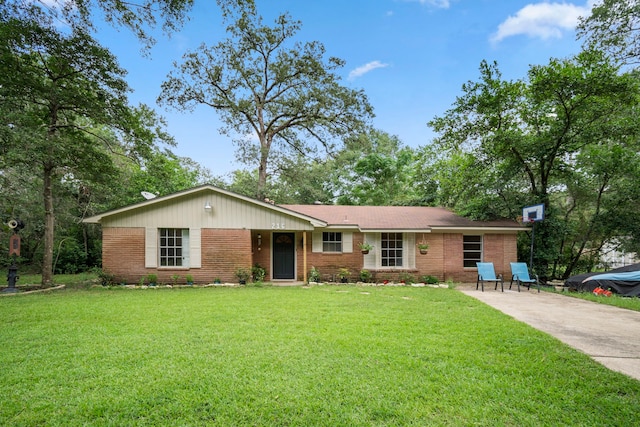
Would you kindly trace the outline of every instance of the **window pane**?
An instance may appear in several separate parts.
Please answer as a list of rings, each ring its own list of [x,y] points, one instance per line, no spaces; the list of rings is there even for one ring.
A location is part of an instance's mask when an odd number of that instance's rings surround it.
[[[342,232],[323,232],[323,252],[342,252]]]
[[[482,262],[483,243],[482,245],[483,240],[481,235],[472,235],[468,236],[463,236],[463,267],[476,267],[476,262]]]
[[[176,229],[159,229],[159,255],[160,259],[159,265],[168,267],[181,266],[183,265],[183,240],[185,244],[189,241],[182,238],[184,232],[188,238],[188,230]]]
[[[384,267],[403,267],[403,233],[381,233],[381,265]]]

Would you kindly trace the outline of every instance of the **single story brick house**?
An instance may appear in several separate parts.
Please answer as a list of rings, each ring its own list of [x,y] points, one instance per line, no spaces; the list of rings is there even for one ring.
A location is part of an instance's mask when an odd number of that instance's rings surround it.
[[[237,282],[236,268],[250,268],[257,264],[267,269],[267,281],[306,281],[311,267],[317,268],[323,280],[335,280],[340,269],[349,269],[352,281],[357,280],[362,269],[370,270],[376,280],[397,280],[404,275],[411,275],[417,279],[424,275],[431,275],[443,280],[476,282],[476,261],[494,262],[496,273],[508,274],[510,262],[517,261],[517,233],[525,229],[515,221],[507,220],[484,222],[473,221],[459,216],[446,209],[433,207],[302,205],[277,205],[257,200],[209,185],[205,185],[172,194],[147,200],[87,218],[83,222],[101,224],[103,239],[103,269],[114,275],[119,282],[137,283],[149,274],[157,274],[160,283],[170,283],[176,274],[184,284],[186,274],[191,275],[196,283],[210,283],[217,279],[226,282]],[[373,248],[365,255],[360,248],[362,241],[371,244]],[[417,245],[426,242],[429,246],[427,254],[421,254]]]

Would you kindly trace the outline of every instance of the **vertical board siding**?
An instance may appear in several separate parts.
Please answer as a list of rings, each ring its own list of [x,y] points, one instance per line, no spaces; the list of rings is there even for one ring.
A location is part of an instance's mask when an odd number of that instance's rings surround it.
[[[297,230],[313,230],[313,226],[306,220],[258,205],[216,193],[206,194],[198,193],[152,205],[105,218],[102,226],[109,227],[123,227],[190,228],[194,227],[203,228],[234,229]],[[204,207],[207,202],[212,206],[211,210],[205,210]]]

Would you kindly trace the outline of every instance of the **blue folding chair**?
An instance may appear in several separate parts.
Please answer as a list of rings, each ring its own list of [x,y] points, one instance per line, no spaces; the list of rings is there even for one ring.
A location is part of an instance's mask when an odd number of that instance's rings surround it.
[[[493,263],[489,262],[477,262],[478,277],[477,282],[476,291],[480,284],[484,292],[484,282],[495,282],[495,291],[499,282],[501,286],[501,291],[504,292],[503,279],[502,274],[496,276],[494,268]]]
[[[540,285],[539,280],[537,275],[535,275],[535,280],[530,277],[526,263],[520,262],[510,262],[512,276],[510,284],[509,289],[511,289],[513,282],[516,281],[518,286],[518,292],[520,292],[520,287],[521,283],[529,289],[532,284],[536,283],[539,293],[540,291]]]

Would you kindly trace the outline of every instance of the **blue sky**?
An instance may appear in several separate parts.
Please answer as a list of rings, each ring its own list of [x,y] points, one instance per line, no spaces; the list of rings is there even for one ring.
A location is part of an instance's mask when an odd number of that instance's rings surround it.
[[[435,116],[443,115],[461,93],[462,83],[478,80],[481,60],[497,61],[505,79],[524,79],[531,64],[547,64],[550,58],[564,58],[579,53],[581,43],[576,40],[575,28],[578,16],[588,14],[593,0],[553,1],[519,0],[256,0],[259,12],[270,25],[282,11],[303,22],[296,41],[318,41],[324,44],[328,55],[347,61],[340,73],[344,85],[365,91],[375,111],[374,127],[398,136],[405,145],[415,147],[427,145],[435,135],[426,123]],[[127,79],[134,90],[130,97],[133,103],[143,102],[153,107],[168,120],[168,130],[179,144],[174,150],[178,155],[191,157],[216,175],[223,175],[233,170],[247,167],[235,161],[235,148],[227,137],[220,135],[217,112],[209,107],[199,107],[193,112],[167,111],[157,106],[155,101],[160,92],[160,85],[185,52],[196,49],[202,42],[213,45],[226,37],[220,12],[213,0],[196,0],[189,22],[169,39],[160,33],[156,35],[158,42],[147,57],[141,56],[140,43],[125,30],[116,31],[105,25],[100,28],[98,39],[115,54],[128,73]]]

